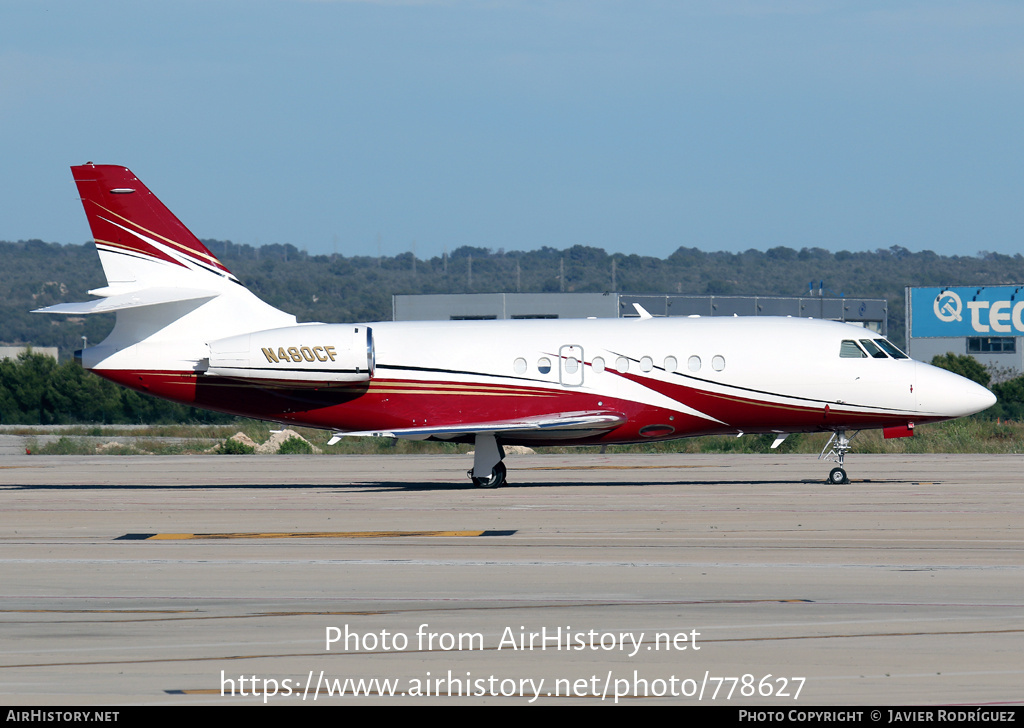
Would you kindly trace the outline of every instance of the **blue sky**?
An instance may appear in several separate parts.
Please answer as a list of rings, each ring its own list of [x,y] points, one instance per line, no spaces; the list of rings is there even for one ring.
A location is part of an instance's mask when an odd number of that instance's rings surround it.
[[[3,0],[0,17],[0,238],[82,243],[90,236],[67,166],[88,161],[128,165],[198,236],[252,244],[288,243],[315,253],[393,255],[413,250],[424,259],[464,245],[511,250],[590,245],[617,252],[667,256],[680,246],[731,251],[779,246],[867,250],[895,245],[947,254],[1024,253],[1024,4],[1016,2],[769,2],[462,1],[144,0]]]

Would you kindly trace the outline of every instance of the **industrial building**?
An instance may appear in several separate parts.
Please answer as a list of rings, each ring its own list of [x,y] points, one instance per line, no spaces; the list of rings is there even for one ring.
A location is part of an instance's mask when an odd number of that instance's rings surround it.
[[[1024,371],[1024,347],[1020,344],[1024,332],[1024,285],[964,286],[933,288],[906,288],[906,324],[908,352],[915,360],[930,361],[934,356],[949,353],[972,356],[985,366],[992,369],[1011,370],[1018,373]]]
[[[476,294],[393,295],[393,319],[397,321],[574,318],[624,318],[640,316],[633,304],[638,304],[651,314],[657,316],[785,316],[828,319],[858,324],[883,335],[887,335],[887,302],[883,299],[856,298],[741,296],[700,296],[676,294],[576,293],[496,293]]]
[[[15,359],[22,354],[31,351],[32,353],[44,355],[57,360],[59,349],[55,347],[10,346],[0,346],[0,360],[7,359]]]

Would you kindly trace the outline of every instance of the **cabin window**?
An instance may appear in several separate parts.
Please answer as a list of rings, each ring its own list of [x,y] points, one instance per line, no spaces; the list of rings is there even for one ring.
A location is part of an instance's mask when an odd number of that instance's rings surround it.
[[[643,356],[640,361],[640,367],[641,371],[646,372],[650,372],[654,367],[653,363],[653,359],[649,356]]]
[[[599,373],[605,371],[605,360],[601,357],[595,357],[592,361],[592,367],[593,371]]]
[[[720,355],[715,355],[712,360],[712,366],[715,371],[720,371],[724,370],[725,366],[725,361],[724,357]]]
[[[573,374],[577,372],[579,368],[579,361],[575,357],[569,356],[564,361],[564,372],[567,374]]]
[[[537,367],[539,372],[542,374],[546,374],[550,373],[551,369],[551,363],[550,359],[546,357],[543,357],[539,359]]]
[[[676,371],[678,367],[678,362],[675,356],[667,356],[664,361],[664,368],[666,372],[671,373]]]
[[[876,358],[887,358],[887,355],[869,339],[865,340],[860,340],[861,344],[871,357]]]
[[[688,362],[688,369],[692,372],[696,372],[700,370],[701,366],[701,360],[699,356],[694,355],[689,357]]]
[[[849,340],[845,340],[841,342],[840,357],[843,358],[867,358],[867,355],[860,348],[855,341]]]
[[[616,361],[616,367],[617,371],[624,373],[628,371],[629,366],[629,362],[627,358],[619,356]]]
[[[525,359],[520,357],[514,360],[513,368],[515,373],[521,375],[526,373],[527,369],[527,363]]]
[[[909,359],[908,355],[903,352],[886,339],[875,339],[874,342],[895,359]]]

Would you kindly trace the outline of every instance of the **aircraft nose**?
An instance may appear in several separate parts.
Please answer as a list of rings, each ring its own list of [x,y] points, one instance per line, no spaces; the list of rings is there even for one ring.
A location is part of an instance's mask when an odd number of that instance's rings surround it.
[[[932,412],[949,418],[966,416],[982,411],[996,403],[996,396],[984,387],[971,380],[943,369],[918,362],[917,380],[918,400],[920,409],[924,412]]]

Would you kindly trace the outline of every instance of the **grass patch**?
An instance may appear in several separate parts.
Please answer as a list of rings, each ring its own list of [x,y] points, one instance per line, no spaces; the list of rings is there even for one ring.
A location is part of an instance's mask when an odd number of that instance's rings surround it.
[[[313,447],[306,440],[293,436],[281,443],[278,450],[278,454],[293,454],[306,455],[313,454]]]
[[[34,454],[45,455],[93,455],[96,451],[95,445],[65,436],[61,436],[57,441],[48,443],[42,445],[34,444],[30,444],[28,449]]]
[[[216,454],[233,455],[245,455],[252,454],[256,451],[254,447],[235,439],[228,438],[216,448]]]

